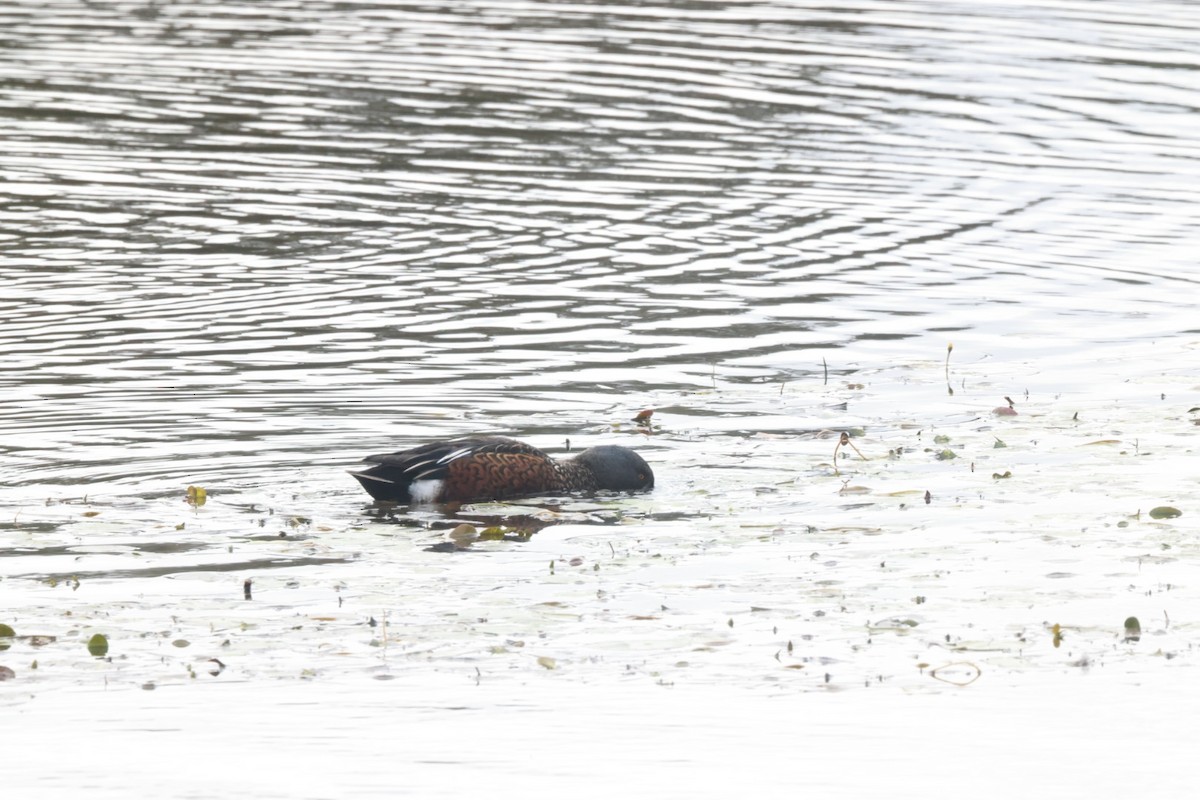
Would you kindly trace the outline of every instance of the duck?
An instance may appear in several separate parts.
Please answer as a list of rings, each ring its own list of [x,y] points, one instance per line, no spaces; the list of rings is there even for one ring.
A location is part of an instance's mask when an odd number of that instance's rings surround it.
[[[524,442],[502,436],[470,436],[462,438],[436,441],[398,452],[368,456],[363,461],[371,467],[350,472],[374,500],[411,504],[428,504],[498,500],[537,495],[599,492],[640,492],[654,488],[654,474],[644,459],[634,451],[623,446],[603,445],[585,449],[571,459],[559,460]]]

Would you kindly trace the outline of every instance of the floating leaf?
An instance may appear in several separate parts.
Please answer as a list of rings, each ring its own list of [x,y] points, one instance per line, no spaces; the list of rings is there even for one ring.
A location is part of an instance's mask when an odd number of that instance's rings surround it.
[[[1166,519],[1175,518],[1181,516],[1182,512],[1176,508],[1168,506],[1160,506],[1150,509],[1149,516],[1153,519]]]
[[[101,512],[93,510],[82,512],[82,516],[89,518],[93,517],[98,516]]]
[[[996,440],[993,446],[993,449],[1007,448],[1007,444],[1003,441],[997,437],[993,437],[997,439]]]
[[[0,666],[0,682],[16,679],[16,672],[7,666]]]
[[[548,670],[553,670],[557,668],[557,663],[555,659],[547,656],[541,656],[536,659],[538,664]]]
[[[102,657],[106,655],[109,648],[109,644],[107,639],[103,634],[97,633],[92,636],[88,641],[87,648],[90,654],[96,657]]]
[[[981,675],[981,670],[977,665],[971,662],[954,662],[931,669],[929,673],[931,678],[958,686],[966,686],[976,681]]]
[[[647,409],[636,414],[632,420],[640,424],[648,424],[650,421],[654,413],[654,409]]]
[[[204,488],[190,485],[187,489],[187,503],[196,507],[204,506],[207,498],[207,493]]]
[[[1139,641],[1141,634],[1141,628],[1139,620],[1134,615],[1125,620],[1124,626],[1125,630],[1125,641]]]
[[[992,475],[993,479],[1007,479],[1012,477],[1011,471],[1005,471],[1003,474],[999,473],[993,473]]]
[[[6,624],[0,623],[0,651],[7,650],[11,645],[11,639],[16,635],[13,628]]]
[[[1005,406],[1007,407],[998,407],[994,409],[992,413],[997,416],[1015,416],[1019,413],[1013,408]]]
[[[480,537],[475,526],[468,523],[463,523],[458,525],[448,533],[448,537],[454,544],[458,548],[463,549],[467,548]]]
[[[949,449],[943,449],[934,456],[938,460],[951,460],[958,457],[956,453]]]
[[[948,435],[940,434],[935,436],[933,441],[938,444],[947,444],[951,441],[951,437]]]

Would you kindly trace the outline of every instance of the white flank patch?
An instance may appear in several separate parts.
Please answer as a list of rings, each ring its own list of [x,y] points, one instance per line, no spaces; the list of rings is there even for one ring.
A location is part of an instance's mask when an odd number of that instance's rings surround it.
[[[443,480],[431,479],[414,481],[409,487],[409,492],[413,502],[418,503],[430,503],[435,502],[442,489],[443,485]]]

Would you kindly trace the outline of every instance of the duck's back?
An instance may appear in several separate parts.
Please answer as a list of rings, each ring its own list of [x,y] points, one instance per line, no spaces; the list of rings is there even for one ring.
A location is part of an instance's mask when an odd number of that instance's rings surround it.
[[[369,456],[364,461],[375,465],[363,471],[352,473],[374,499],[398,502],[448,502],[464,500],[498,499],[558,491],[564,487],[559,465],[550,457],[536,448],[518,441],[502,437],[469,437],[432,443],[402,452]]]

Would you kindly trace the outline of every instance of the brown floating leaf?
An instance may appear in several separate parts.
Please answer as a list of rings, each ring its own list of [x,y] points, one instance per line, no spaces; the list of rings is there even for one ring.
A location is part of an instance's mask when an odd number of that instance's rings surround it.
[[[1014,408],[1008,407],[998,407],[994,409],[992,413],[997,416],[1015,416],[1019,414]]]
[[[90,518],[93,517],[98,516],[101,512],[92,510],[93,511],[89,511],[83,512],[82,516]]]
[[[16,675],[15,671],[6,666],[0,666],[0,682],[15,679]]]
[[[642,424],[646,424],[650,421],[654,413],[654,409],[647,409],[636,414],[632,421]]]

